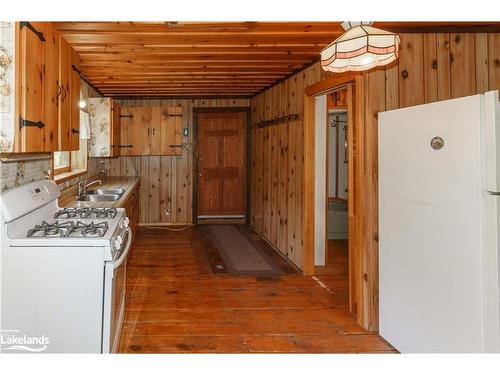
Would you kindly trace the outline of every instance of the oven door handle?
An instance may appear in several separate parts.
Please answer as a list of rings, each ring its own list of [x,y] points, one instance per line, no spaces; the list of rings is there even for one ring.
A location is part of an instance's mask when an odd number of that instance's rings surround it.
[[[125,249],[117,260],[113,262],[113,269],[116,270],[123,262],[126,258],[130,249],[132,241],[132,235],[130,229],[131,228],[127,228],[127,242],[126,247]]]

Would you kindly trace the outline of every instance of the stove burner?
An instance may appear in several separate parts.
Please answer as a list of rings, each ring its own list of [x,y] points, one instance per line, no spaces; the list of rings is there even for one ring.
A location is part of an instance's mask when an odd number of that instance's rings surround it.
[[[114,208],[91,208],[87,218],[97,218],[102,219],[109,218],[113,218],[117,215],[117,210]]]
[[[37,225],[27,233],[27,237],[103,237],[107,231],[109,227],[107,222],[102,222],[96,223],[92,221],[90,224],[86,224],[79,221],[75,222],[71,221],[50,223],[43,221],[41,225]]]
[[[54,218],[85,218],[88,214],[89,208],[66,208],[61,210],[54,215]]]
[[[65,237],[70,229],[74,225],[73,222],[57,222],[50,224],[43,220],[41,225],[37,225],[32,229],[28,230],[27,237]]]
[[[89,224],[85,224],[79,221],[77,221],[75,225],[70,228],[68,232],[68,237],[103,237],[108,229],[108,223],[104,222],[96,223],[92,222]]]
[[[88,219],[110,219],[115,217],[118,211],[114,208],[95,208],[85,207],[83,208],[66,208],[62,209],[54,215],[54,218],[58,218],[61,219],[65,218],[67,219],[71,218]]]

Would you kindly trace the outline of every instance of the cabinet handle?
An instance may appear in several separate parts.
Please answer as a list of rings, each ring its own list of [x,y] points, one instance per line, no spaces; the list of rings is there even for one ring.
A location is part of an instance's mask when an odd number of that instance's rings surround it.
[[[150,135],[150,129],[149,127],[147,133],[148,131],[148,135]]]
[[[65,88],[64,87],[63,85],[62,88],[64,94],[62,99],[64,100],[66,98],[67,94],[67,92]]]
[[[80,133],[79,130],[78,130],[74,128],[71,129],[72,134],[79,134]]]
[[[130,144],[128,145],[120,145],[117,147],[124,148],[130,148],[134,147],[134,146]]]
[[[123,118],[128,118],[132,119],[134,116],[133,114],[129,114],[125,115],[124,114],[120,114],[120,116],[118,117]]]
[[[169,146],[169,147],[176,148],[181,148],[184,146],[181,144],[172,144],[170,145]]]
[[[62,88],[58,83],[57,86],[57,91],[58,89],[56,97],[59,97],[62,93]]]
[[[20,128],[27,127],[37,127],[40,129],[44,127],[46,125],[41,121],[33,121],[25,119],[23,119],[20,115],[20,122],[19,124]]]
[[[43,32],[40,32],[29,22],[24,21],[19,23],[21,29],[24,27],[26,27],[31,31],[36,34],[40,41],[44,42],[47,40],[45,40]]]
[[[155,128],[153,128],[152,131],[153,135],[155,135]]]

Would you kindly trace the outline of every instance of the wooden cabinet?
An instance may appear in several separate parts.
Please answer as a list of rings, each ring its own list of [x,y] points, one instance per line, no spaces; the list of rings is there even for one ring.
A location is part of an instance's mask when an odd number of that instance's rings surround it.
[[[149,155],[182,155],[182,107],[178,106],[172,107],[164,107],[156,106],[154,107],[126,107],[122,108],[121,134],[122,146],[122,154],[130,156]]]
[[[57,150],[59,145],[58,140],[58,96],[59,92],[57,84],[59,77],[59,65],[51,62],[58,61],[59,57],[59,34],[53,25],[50,24],[45,27],[45,40],[44,87],[44,120],[45,124],[44,147],[44,151],[53,151]]]
[[[137,227],[139,222],[139,192],[140,184],[137,184],[124,205],[125,211],[126,209],[126,214],[129,220],[129,225],[132,231],[132,236],[134,240],[137,231]]]
[[[161,116],[161,130],[160,134],[161,142],[161,148],[160,155],[182,155],[182,107],[178,106],[176,107],[166,107],[162,109]]]
[[[57,105],[56,101],[57,93],[54,89],[54,70],[51,65],[51,60],[57,52],[57,42],[54,42],[54,35],[55,31],[51,23],[37,22],[21,22],[16,25],[16,49],[15,53],[16,59],[16,87],[17,115],[12,125],[17,128],[14,151],[19,152],[37,152],[52,151],[57,148],[56,134],[57,130]]]
[[[71,146],[70,132],[71,126],[71,100],[70,95],[71,73],[71,46],[61,35],[59,38],[59,76],[58,85],[59,93],[58,97],[59,99],[58,105],[59,109],[58,115],[59,127],[59,150],[70,150]]]
[[[59,151],[74,151],[79,149],[79,121],[80,79],[79,75],[73,68],[74,65],[78,70],[79,64],[79,59],[78,55],[61,34],[59,37],[59,76],[58,85],[59,93],[58,98],[59,146]]]
[[[162,147],[161,136],[161,107],[157,106],[151,108],[150,134],[150,155],[162,155],[162,151],[163,151]]]
[[[150,155],[151,147],[151,107],[130,107],[122,109],[121,134],[122,146],[122,154],[130,156]]]
[[[89,157],[112,157],[120,155],[120,109],[118,103],[110,98],[101,98],[91,98],[87,99],[87,105],[90,116],[90,124],[91,134],[89,148]]]
[[[69,144],[70,150],[78,150],[80,145],[80,105],[79,107],[80,99],[80,85],[81,81],[79,72],[80,68],[80,58],[77,52],[73,49],[71,49],[71,70],[70,93],[69,95],[70,99],[70,134],[69,136],[70,140]]]
[[[111,156],[115,157],[116,156],[120,156],[121,152],[121,118],[120,120],[121,110],[120,106],[117,101],[111,100],[111,132]]]
[[[79,79],[73,74],[72,65],[79,65],[78,55],[58,32],[53,22],[7,22],[2,26],[1,41],[3,64],[8,64],[8,77],[6,77],[6,84],[10,93],[7,103],[2,106],[2,123],[0,127],[2,135],[6,138],[1,147],[1,152],[50,152],[58,150],[77,150],[79,146]]]

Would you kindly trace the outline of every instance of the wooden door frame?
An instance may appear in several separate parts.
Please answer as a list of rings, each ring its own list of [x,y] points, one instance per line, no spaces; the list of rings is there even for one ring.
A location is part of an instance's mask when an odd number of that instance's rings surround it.
[[[251,170],[251,157],[250,153],[251,147],[251,134],[250,130],[251,116],[251,107],[192,107],[193,119],[193,132],[192,136],[193,154],[193,163],[192,170],[193,176],[192,209],[192,220],[195,225],[198,221],[197,216],[198,182],[198,178],[197,143],[199,115],[201,113],[229,113],[240,112],[245,113],[244,133],[245,153],[244,151],[245,163],[245,222],[249,224],[250,216],[250,202]]]
[[[353,235],[348,241],[354,241],[353,250],[349,255],[349,306],[352,313],[356,315],[357,322],[364,328],[375,332],[378,328],[378,239],[377,230],[378,212],[370,212],[371,203],[376,199],[377,190],[373,183],[376,179],[376,172],[367,159],[376,141],[376,129],[365,129],[364,99],[364,73],[341,73],[309,86],[305,89],[304,100],[304,182],[304,239],[303,270],[306,275],[314,275],[315,191],[314,171],[315,167],[315,97],[341,86],[351,84],[354,92],[349,99],[352,103],[355,109],[348,112],[349,131],[355,131],[357,144],[355,149],[349,143],[349,162],[353,160],[354,155],[359,162],[349,165],[349,180],[355,176],[356,211],[360,218],[354,222]]]

